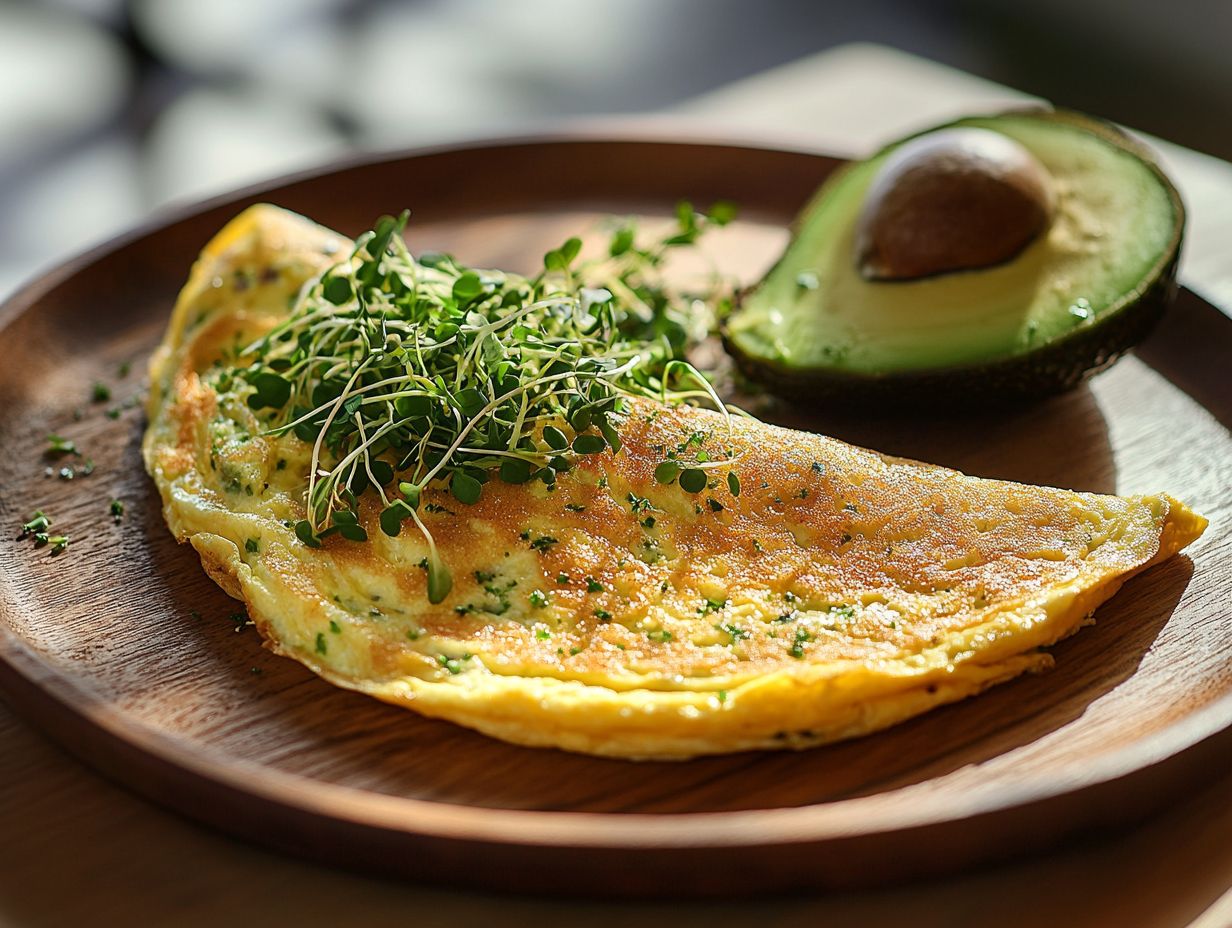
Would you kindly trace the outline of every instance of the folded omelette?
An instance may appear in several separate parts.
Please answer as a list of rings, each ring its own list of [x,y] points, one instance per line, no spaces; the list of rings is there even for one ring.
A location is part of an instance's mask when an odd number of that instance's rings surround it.
[[[490,481],[474,504],[462,504],[442,486],[426,486],[418,511],[453,579],[447,595],[429,598],[426,537],[410,530],[394,537],[378,529],[379,500],[359,498],[356,514],[369,539],[361,545],[338,535],[307,541],[294,528],[303,518],[313,447],[293,433],[271,434],[245,399],[246,383],[209,376],[224,356],[283,321],[301,292],[352,245],[342,236],[274,207],[257,206],[238,216],[207,245],[181,294],[164,339],[153,360],[144,456],[175,537],[193,545],[210,577],[245,606],[268,646],[333,683],[515,743],[627,758],[666,759],[757,749],[802,748],[872,732],[1053,662],[1044,648],[1074,632],[1131,576],[1177,553],[1201,534],[1206,521],[1168,495],[1116,497],[981,479],[851,446],[836,440],[696,408],[630,397],[618,424],[620,450],[582,456],[553,483]],[[704,449],[719,444],[737,463],[738,482],[712,480],[697,493],[655,478],[666,448]]]

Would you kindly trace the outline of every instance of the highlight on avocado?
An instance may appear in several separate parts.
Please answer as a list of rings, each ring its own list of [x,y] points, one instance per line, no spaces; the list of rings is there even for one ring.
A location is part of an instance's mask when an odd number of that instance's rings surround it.
[[[891,144],[865,161],[853,163],[830,177],[798,216],[786,251],[766,275],[743,293],[722,326],[725,345],[747,377],[787,396],[836,399],[870,406],[937,402],[970,405],[1037,398],[1066,390],[1110,365],[1146,336],[1171,303],[1186,214],[1180,196],[1147,149],[1112,125],[1076,113],[1040,109],[966,118]]]

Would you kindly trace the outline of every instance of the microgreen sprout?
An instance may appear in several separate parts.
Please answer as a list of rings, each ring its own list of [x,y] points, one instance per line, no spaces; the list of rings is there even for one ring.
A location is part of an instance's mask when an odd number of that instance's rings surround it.
[[[293,526],[299,540],[315,548],[331,533],[353,541],[368,540],[359,518],[359,499],[366,494],[379,498],[381,531],[396,537],[409,519],[426,541],[428,599],[439,604],[453,587],[424,514],[444,511],[420,500],[429,486],[447,490],[462,505],[477,505],[493,478],[512,485],[538,480],[549,488],[582,457],[620,452],[619,433],[629,397],[709,404],[728,414],[708,380],[685,360],[686,350],[710,328],[698,301],[685,301],[664,284],[661,266],[671,248],[693,244],[706,227],[728,223],[735,213],[728,203],[702,214],[682,203],[674,229],[657,242],[640,246],[632,224],[614,231],[605,257],[581,261],[582,242],[574,237],[544,255],[543,268],[533,277],[468,268],[449,255],[411,255],[401,236],[408,216],[384,217],[357,239],[353,250],[302,290],[287,320],[239,353],[232,368],[220,367],[214,376],[247,383],[246,402],[273,437],[292,433],[311,446],[305,517]],[[545,552],[556,539],[538,538],[530,547]]]

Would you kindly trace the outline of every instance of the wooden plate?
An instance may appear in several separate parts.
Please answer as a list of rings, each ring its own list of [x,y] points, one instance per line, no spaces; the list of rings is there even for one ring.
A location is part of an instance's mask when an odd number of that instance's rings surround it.
[[[58,558],[26,541],[0,544],[0,687],[16,709],[98,769],[161,804],[254,841],[357,868],[426,880],[546,893],[717,894],[886,882],[1025,851],[1086,829],[1136,820],[1232,760],[1232,641],[1228,617],[1232,468],[1231,321],[1189,293],[1142,351],[1069,396],[1014,413],[866,419],[833,408],[785,410],[783,417],[855,442],[985,475],[1106,492],[1171,491],[1211,518],[1213,526],[1191,551],[1129,582],[1087,630],[1055,647],[1058,667],[861,740],[795,754],[748,754],[678,763],[641,765],[514,747],[332,687],[261,648],[255,632],[230,620],[237,606],[207,579],[191,550],[174,545],[139,460],[141,371],[197,249],[233,214],[252,201],[271,200],[353,234],[381,213],[412,206],[411,247],[451,249],[470,263],[525,268],[598,212],[669,214],[677,199],[738,201],[745,217],[711,245],[723,267],[752,279],[785,241],[784,222],[837,162],[814,154],[714,145],[575,138],[430,151],[349,166],[214,201],[123,237],[29,285],[0,312],[0,520],[11,534],[35,507],[47,510],[73,542]],[[47,433],[71,437],[97,465],[93,474],[62,481],[43,455]],[[114,524],[107,505],[114,496],[126,504],[124,521]],[[111,402],[90,401],[95,380],[111,387]]]

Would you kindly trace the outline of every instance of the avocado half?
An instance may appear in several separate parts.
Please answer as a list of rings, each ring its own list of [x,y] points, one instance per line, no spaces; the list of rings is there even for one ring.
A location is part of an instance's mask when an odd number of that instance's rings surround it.
[[[918,405],[935,402],[965,405],[1032,399],[1069,389],[1108,366],[1146,336],[1173,299],[1185,214],[1180,196],[1147,149],[1110,124],[1071,111],[1031,110],[962,119],[933,130],[966,127],[994,130],[1021,144],[1047,169],[1055,185],[1056,203],[1050,225],[1012,259],[998,265],[909,280],[870,280],[860,273],[855,255],[858,219],[867,193],[887,157],[902,144],[927,133],[913,135],[835,173],[812,198],[794,223],[792,238],[780,259],[758,283],[743,292],[722,327],[724,345],[747,377],[781,395],[803,398],[832,398],[867,406]]]

